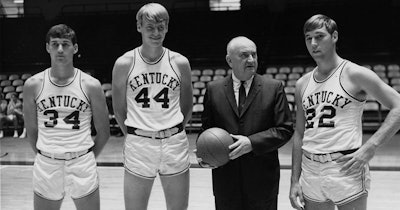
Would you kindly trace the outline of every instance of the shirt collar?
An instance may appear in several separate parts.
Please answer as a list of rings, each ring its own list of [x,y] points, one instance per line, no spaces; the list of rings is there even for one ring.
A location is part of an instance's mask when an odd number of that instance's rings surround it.
[[[241,81],[235,76],[233,72],[232,71],[232,76],[234,88],[235,86],[240,87]],[[254,78],[254,74],[250,79],[246,80],[244,84],[246,88],[250,86],[251,85]]]

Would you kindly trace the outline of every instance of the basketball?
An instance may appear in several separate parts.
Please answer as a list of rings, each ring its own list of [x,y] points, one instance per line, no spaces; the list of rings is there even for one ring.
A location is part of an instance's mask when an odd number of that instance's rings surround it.
[[[221,166],[225,164],[229,161],[229,155],[230,151],[229,146],[234,143],[233,139],[228,132],[223,129],[214,127],[215,128],[210,128],[201,133],[196,143],[197,149],[196,153],[197,157],[202,159],[202,161],[210,165],[210,166],[217,167]]]

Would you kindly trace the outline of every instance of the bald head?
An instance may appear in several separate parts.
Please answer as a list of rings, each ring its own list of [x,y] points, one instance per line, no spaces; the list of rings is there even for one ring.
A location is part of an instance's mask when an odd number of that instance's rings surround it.
[[[240,80],[245,81],[252,77],[256,72],[258,65],[257,56],[257,52],[255,43],[246,37],[241,36],[232,39],[227,46],[227,51],[226,60],[229,66],[232,68],[234,76]]]
[[[240,47],[247,46],[256,46],[254,42],[246,37],[242,36],[241,36],[233,38],[228,44],[227,47],[227,55],[229,55],[233,53],[234,51]]]

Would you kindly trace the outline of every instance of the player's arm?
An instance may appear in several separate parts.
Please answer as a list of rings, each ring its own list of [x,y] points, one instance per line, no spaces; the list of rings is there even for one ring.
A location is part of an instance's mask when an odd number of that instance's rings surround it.
[[[36,142],[37,144],[38,132],[38,127],[36,99],[35,98],[40,89],[41,85],[43,81],[36,76],[33,76],[26,80],[23,90],[23,104],[24,110],[23,108],[24,123],[27,133],[27,137],[34,152],[37,153]]]
[[[357,66],[357,68],[348,69],[348,73],[351,83],[358,85],[360,90],[371,96],[380,103],[391,110],[389,112],[381,126],[359,150],[354,153],[341,158],[337,160],[338,162],[347,161],[347,163],[343,166],[342,170],[349,173],[354,170],[359,170],[372,159],[377,148],[392,138],[400,128],[400,94],[384,82],[373,72],[363,67]]]
[[[106,103],[105,96],[102,89],[99,81],[91,77],[88,77],[83,80],[83,84],[85,89],[85,91],[88,95],[93,115],[93,122],[97,133],[94,139],[95,144],[93,150],[95,156],[98,156],[105,145],[110,136],[110,128],[108,114],[108,109]]]
[[[304,200],[302,194],[301,185],[300,187],[299,179],[301,174],[302,152],[303,139],[305,127],[305,115],[304,111],[302,107],[302,92],[304,88],[304,84],[308,79],[309,75],[302,78],[298,81],[296,85],[295,98],[295,102],[297,107],[296,114],[296,125],[293,137],[292,138],[293,142],[292,153],[292,165],[291,182],[291,186],[290,190],[289,197],[292,207],[301,210],[301,205],[297,201],[298,197],[304,207]]]
[[[112,101],[115,117],[118,124],[125,136],[127,133],[127,128],[124,123],[126,119],[127,115],[127,102],[126,97],[127,79],[129,70],[132,64],[132,58],[126,56],[122,56],[118,58],[114,65],[112,76],[112,97],[113,95]]]
[[[181,75],[181,82],[180,101],[180,105],[181,111],[184,115],[184,119],[182,124],[185,126],[190,119],[191,118],[193,103],[193,95],[191,77],[191,68],[189,62],[187,58],[179,54],[177,54],[173,56],[173,60]]]

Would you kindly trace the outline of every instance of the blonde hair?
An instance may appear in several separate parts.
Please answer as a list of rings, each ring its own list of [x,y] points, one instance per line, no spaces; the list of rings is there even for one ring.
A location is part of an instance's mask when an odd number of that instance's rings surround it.
[[[165,7],[160,4],[156,3],[150,3],[146,4],[140,8],[136,15],[136,19],[138,24],[142,25],[143,19],[145,18],[150,21],[158,23],[161,22],[165,21],[166,25],[167,26],[168,26],[169,20],[169,16],[168,12]]]

